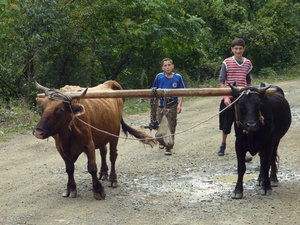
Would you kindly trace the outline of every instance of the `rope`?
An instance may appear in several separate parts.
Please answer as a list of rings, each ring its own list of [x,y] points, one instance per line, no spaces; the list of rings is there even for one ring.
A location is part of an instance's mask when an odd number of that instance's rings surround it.
[[[170,135],[166,135],[159,138],[161,138],[168,137],[178,135],[186,132],[204,123],[217,116],[223,112],[231,106],[241,98],[244,94],[248,94],[250,92],[243,91],[237,99],[236,99],[227,106],[222,110],[217,113],[216,113],[205,120],[191,127],[181,131],[175,133]],[[74,115],[76,119],[77,119],[86,125],[96,130],[97,131],[107,134],[111,136],[123,139],[136,140],[151,140],[154,138],[145,138],[141,139],[137,138],[131,138],[119,136],[106,131],[102,130],[91,125],[84,121],[74,114],[73,109],[72,111],[71,103],[69,103],[70,109],[71,111]]]
[[[155,87],[153,87],[152,90],[152,92],[154,96],[155,97],[151,98],[151,102],[150,119],[149,128],[150,130],[154,129],[158,129],[159,125],[159,122],[158,122],[156,114],[157,114],[157,108],[158,102],[159,98],[158,100],[157,88]]]
[[[136,140],[153,140],[153,138],[134,138],[124,137],[110,133],[110,132],[105,131],[93,126],[93,125],[88,124],[88,123],[81,119],[77,116],[74,113],[71,106],[71,102],[69,105],[71,112],[75,117],[78,120],[84,124],[92,128],[97,131],[107,134],[111,136],[123,139]]]
[[[222,110],[217,113],[216,113],[205,120],[191,127],[171,135],[177,135],[183,133],[192,129],[204,123],[217,116],[223,112],[230,107],[242,97],[242,95],[246,94],[246,93],[244,90],[239,97],[232,102]]]
[[[63,101],[63,102],[67,103],[71,103],[72,99],[70,96],[63,94],[65,93],[57,92],[59,91],[48,89],[50,90],[46,90],[45,93],[50,99]]]

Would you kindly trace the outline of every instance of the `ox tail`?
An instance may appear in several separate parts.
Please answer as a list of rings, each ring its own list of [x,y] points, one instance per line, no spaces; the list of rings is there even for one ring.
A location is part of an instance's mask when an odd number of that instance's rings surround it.
[[[145,144],[149,145],[153,148],[157,143],[156,139],[155,139],[152,137],[143,132],[137,130],[131,127],[127,124],[125,122],[122,117],[121,119],[121,123],[122,129],[126,135],[127,137],[128,133],[129,133],[138,139],[140,139],[140,143],[141,142]]]

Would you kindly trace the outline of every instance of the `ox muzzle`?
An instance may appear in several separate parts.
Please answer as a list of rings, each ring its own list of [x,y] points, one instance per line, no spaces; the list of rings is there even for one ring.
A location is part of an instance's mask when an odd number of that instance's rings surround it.
[[[246,122],[245,122],[243,127],[246,133],[249,133],[257,131],[259,124],[258,120],[257,122],[253,121],[248,121]]]
[[[43,139],[45,139],[49,137],[50,136],[51,136],[49,132],[49,131],[46,130],[42,128],[38,127],[36,127],[35,129],[34,127],[33,134],[36,138]]]

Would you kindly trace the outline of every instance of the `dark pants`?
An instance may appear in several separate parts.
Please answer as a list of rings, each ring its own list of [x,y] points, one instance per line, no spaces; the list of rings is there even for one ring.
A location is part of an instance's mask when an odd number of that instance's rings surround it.
[[[234,107],[232,106],[228,108],[225,111],[220,114],[219,115],[219,129],[222,130],[224,134],[229,134],[231,132],[231,128],[234,121]],[[224,100],[222,100],[220,104],[220,111],[224,109],[227,106],[224,104]]]
[[[175,134],[175,132],[177,124],[177,110],[178,102],[176,101],[177,102],[172,102],[166,106],[167,112],[166,117],[167,117],[170,128],[171,133],[174,134]],[[160,124],[163,114],[163,107],[159,107],[157,111],[158,120]],[[172,136],[174,142],[175,136],[175,135]]]

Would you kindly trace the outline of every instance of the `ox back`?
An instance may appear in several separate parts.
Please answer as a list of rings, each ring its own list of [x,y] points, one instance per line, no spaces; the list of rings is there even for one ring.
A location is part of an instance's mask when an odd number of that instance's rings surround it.
[[[272,110],[274,126],[274,137],[272,137],[276,140],[280,140],[285,134],[288,130],[290,126],[291,122],[291,113],[289,104],[285,98],[281,89],[278,89],[278,93],[277,91],[274,95],[266,96],[266,97],[270,103]]]

